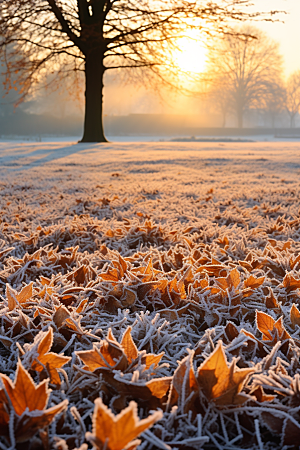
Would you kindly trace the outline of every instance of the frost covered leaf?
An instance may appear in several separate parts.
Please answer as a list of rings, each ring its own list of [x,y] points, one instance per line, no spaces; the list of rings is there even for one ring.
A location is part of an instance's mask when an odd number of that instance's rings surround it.
[[[246,395],[240,393],[249,375],[253,373],[255,369],[237,369],[234,360],[228,368],[228,366],[222,342],[219,342],[215,350],[203,363],[198,369],[196,377],[200,387],[205,394],[208,400],[213,400],[217,405],[222,406],[244,403],[249,397]]]
[[[243,297],[248,297],[254,293],[255,289],[257,289],[264,284],[265,277],[261,277],[257,278],[252,275],[250,275],[250,277],[244,281],[244,284]]]
[[[5,374],[0,374],[0,377],[4,387],[0,391],[0,412],[1,416],[0,421],[1,425],[0,430],[1,434],[7,437],[9,436],[9,426],[11,419],[15,437],[17,442],[23,442],[33,437],[37,431],[44,428],[50,424],[56,415],[66,409],[68,401],[66,400],[48,409],[45,409],[47,404],[50,392],[47,387],[47,381],[44,381],[36,387],[31,377],[19,360],[14,383]],[[11,417],[12,412],[16,416],[13,418]]]
[[[60,386],[61,382],[57,368],[58,369],[64,366],[71,358],[54,353],[49,351],[53,343],[53,332],[52,327],[49,327],[49,331],[45,333],[41,332],[37,335],[36,340],[39,341],[36,351],[37,355],[31,365],[31,368],[39,372],[46,370],[50,378],[50,382],[55,385]],[[40,339],[39,334],[45,335]],[[35,351],[35,348],[32,349]]]
[[[283,326],[283,320],[281,316],[276,322],[270,315],[256,310],[256,319],[257,327],[263,335],[263,341],[270,341],[273,345],[279,340],[283,341],[290,338],[290,336]]]
[[[181,412],[186,413],[190,410],[194,412],[193,403],[195,399],[198,394],[199,387],[197,381],[194,371],[193,364],[193,352],[190,352],[179,364],[177,368],[174,373],[171,388],[171,396],[170,401],[171,405],[177,404]]]
[[[264,283],[265,277],[261,277],[257,278],[252,275],[250,275],[250,277],[244,281],[244,287],[247,288],[256,289],[262,285]]]
[[[291,292],[300,288],[300,279],[296,279],[289,273],[287,274],[286,274],[282,282],[282,286],[285,287],[288,294]]]
[[[33,294],[33,282],[30,283],[30,284],[23,287],[19,293],[12,288],[7,284],[6,287],[6,295],[8,303],[8,306],[10,311],[14,309],[18,304],[20,305],[25,304],[28,300],[32,298]]]
[[[293,302],[290,313],[290,317],[292,325],[292,327],[294,330],[296,325],[300,326],[300,313],[296,305]]]
[[[268,402],[273,401],[276,397],[277,396],[266,394],[263,389],[262,386],[257,386],[252,392],[251,390],[251,395],[253,395],[256,397],[257,401],[261,403],[264,402]]]
[[[132,328],[128,327],[124,333],[121,341],[121,345],[127,357],[128,361],[129,364],[138,357],[138,350],[132,338],[131,333]]]
[[[107,450],[134,450],[139,444],[141,440],[135,440],[141,433],[149,428],[157,421],[161,419],[163,415],[161,411],[156,411],[145,419],[139,420],[137,413],[137,404],[134,402],[130,402],[129,406],[116,416],[103,403],[101,398],[98,398],[95,402],[95,407],[93,415],[93,433],[86,433],[86,438],[92,443],[97,450],[101,450],[105,448]]]
[[[66,319],[70,317],[70,312],[62,305],[61,304],[55,312],[52,319],[55,325],[59,328],[64,324]]]
[[[94,345],[93,350],[83,351],[79,351],[75,352],[83,362],[85,364],[84,369],[88,370],[92,372],[99,368],[108,368],[112,370],[125,370],[128,366],[128,362],[120,344],[108,340],[106,341],[101,341],[99,348]]]
[[[263,340],[272,340],[272,337],[269,330],[273,330],[275,322],[275,320],[269,315],[265,313],[258,311],[257,310],[256,317],[257,327],[259,330],[263,335]]]
[[[124,371],[131,364],[138,359],[140,354],[141,363],[145,365],[145,370],[149,369],[152,365],[156,368],[164,354],[163,352],[157,355],[153,354],[148,354],[144,352],[139,352],[132,338],[131,333],[132,328],[128,327],[124,333],[120,344],[118,343],[110,329],[109,329],[106,341],[101,341],[100,346],[94,346],[93,350],[82,352],[76,352],[76,353],[86,366],[84,368],[88,370],[93,371],[101,367]]]

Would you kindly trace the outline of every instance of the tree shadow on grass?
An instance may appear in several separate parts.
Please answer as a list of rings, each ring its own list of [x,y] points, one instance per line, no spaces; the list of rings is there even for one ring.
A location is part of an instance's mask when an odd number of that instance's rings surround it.
[[[12,149],[12,153],[8,156],[1,156],[1,150],[0,153],[0,167],[9,169],[9,171],[18,171],[25,170],[45,165],[47,163],[57,160],[91,149],[96,144],[78,143],[76,144],[72,144],[61,147],[49,148],[46,143],[44,148],[39,148],[27,153],[14,153],[21,148],[18,146]],[[41,155],[41,157],[36,159],[30,160],[38,156]],[[67,165],[71,165],[68,162]]]

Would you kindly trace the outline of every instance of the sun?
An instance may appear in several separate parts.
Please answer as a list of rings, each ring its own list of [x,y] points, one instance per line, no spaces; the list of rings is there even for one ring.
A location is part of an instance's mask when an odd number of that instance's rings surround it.
[[[199,36],[196,35],[196,33],[190,33],[189,36],[182,37],[177,39],[176,43],[177,49],[173,53],[172,58],[175,66],[176,66],[183,72],[188,73],[192,75],[201,73],[205,71],[206,64],[207,60],[207,50],[203,41],[204,40],[199,40]]]

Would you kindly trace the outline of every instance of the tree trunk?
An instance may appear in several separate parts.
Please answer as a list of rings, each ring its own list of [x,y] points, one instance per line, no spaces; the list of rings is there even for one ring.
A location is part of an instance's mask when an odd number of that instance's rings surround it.
[[[276,128],[275,127],[275,116],[273,113],[271,117],[272,129]]]
[[[243,128],[243,111],[241,110],[239,111],[238,112],[238,128],[241,129]]]
[[[243,124],[244,114],[243,106],[239,104],[237,104],[237,114],[238,128],[241,129],[243,128]]]
[[[295,115],[293,114],[292,113],[290,117],[291,119],[290,124],[290,128],[294,128],[295,124]]]
[[[102,59],[98,52],[92,52],[86,57],[85,68],[86,89],[85,92],[85,109],[84,132],[81,142],[107,142],[104,134],[103,123],[103,79],[105,70],[104,68]]]
[[[227,111],[223,111],[222,114],[222,128],[225,128],[226,127],[226,123]]]

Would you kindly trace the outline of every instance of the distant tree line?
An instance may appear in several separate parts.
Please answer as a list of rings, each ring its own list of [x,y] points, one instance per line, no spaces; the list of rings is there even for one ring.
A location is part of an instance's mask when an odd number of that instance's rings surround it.
[[[276,119],[285,113],[289,116],[291,128],[295,127],[295,119],[300,110],[300,71],[291,74],[289,78],[285,81],[283,71],[283,59],[280,53],[278,43],[271,39],[261,30],[249,26],[238,28],[235,35],[231,34],[222,39],[213,41],[210,46],[209,56],[204,88],[209,104],[213,105],[215,111],[222,115],[222,125],[226,126],[228,116],[234,116],[238,127],[243,129],[245,114],[250,111],[264,111],[270,118],[272,127],[276,127]]]

